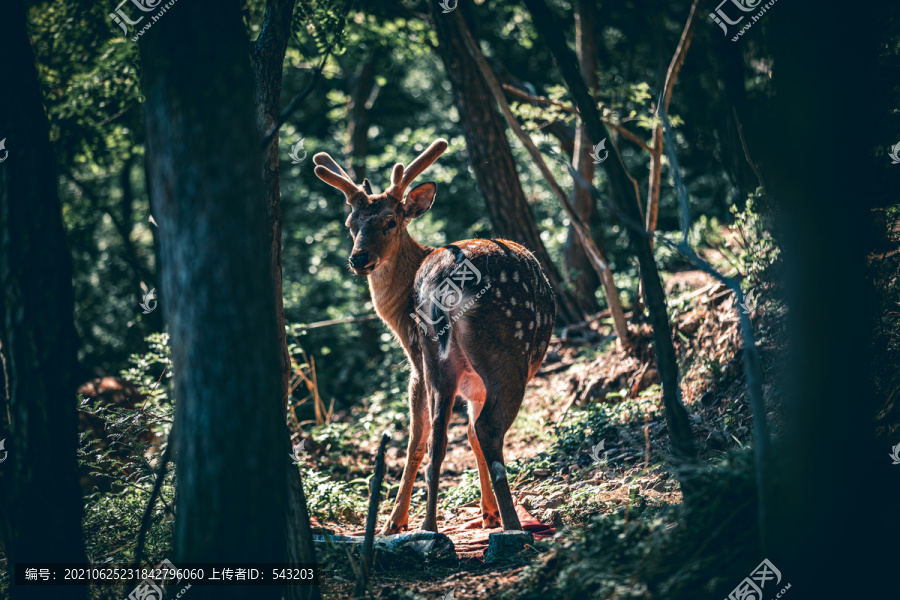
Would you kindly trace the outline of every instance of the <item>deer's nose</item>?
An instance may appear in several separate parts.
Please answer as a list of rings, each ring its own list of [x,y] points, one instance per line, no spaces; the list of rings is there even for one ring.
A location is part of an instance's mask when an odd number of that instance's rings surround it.
[[[363,269],[367,267],[370,262],[370,258],[367,252],[364,252],[351,256],[349,260],[350,266],[355,269]]]

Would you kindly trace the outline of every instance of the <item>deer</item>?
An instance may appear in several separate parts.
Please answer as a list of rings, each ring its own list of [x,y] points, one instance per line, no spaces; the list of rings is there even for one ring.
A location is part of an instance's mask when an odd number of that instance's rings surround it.
[[[376,195],[367,178],[359,187],[326,152],[313,156],[315,176],[343,193],[351,210],[346,221],[353,241],[348,267],[356,276],[366,276],[375,310],[402,346],[411,368],[408,388],[411,429],[398,493],[381,536],[409,530],[409,510],[414,481],[428,448],[429,463],[426,469],[427,507],[421,530],[437,532],[437,506],[440,472],[448,444],[447,431],[456,397],[464,397],[469,412],[468,440],[476,458],[481,496],[482,527],[521,530],[509,485],[503,454],[504,439],[521,407],[527,385],[542,364],[549,345],[557,308],[553,291],[535,256],[520,244],[505,239],[469,239],[437,248],[423,245],[412,238],[406,226],[431,208],[437,191],[435,182],[420,183],[403,196],[408,186],[448,148],[447,140],[439,138],[406,167],[399,162],[392,168],[389,188]]]

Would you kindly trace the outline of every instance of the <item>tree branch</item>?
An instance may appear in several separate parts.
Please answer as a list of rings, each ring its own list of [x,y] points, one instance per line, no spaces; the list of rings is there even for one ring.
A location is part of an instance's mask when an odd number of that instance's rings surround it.
[[[567,112],[578,114],[577,109],[569,105],[541,96],[534,96],[529,94],[525,91],[508,84],[502,84],[503,89],[511,95],[532,103],[549,104],[556,106]],[[603,119],[603,123],[613,129],[627,139],[644,150],[649,152],[651,149],[649,145],[633,133],[623,127],[608,120]]]

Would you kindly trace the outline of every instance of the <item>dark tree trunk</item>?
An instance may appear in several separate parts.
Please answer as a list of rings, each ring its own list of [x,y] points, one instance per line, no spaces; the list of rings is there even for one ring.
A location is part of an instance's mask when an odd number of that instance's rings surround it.
[[[564,268],[570,277],[575,272],[572,282],[582,309],[588,314],[595,314],[599,309],[595,297],[595,292],[600,283],[599,277],[591,265],[572,225],[569,229],[563,251],[563,262]],[[576,46],[581,66],[582,75],[590,88],[594,91],[597,86],[596,67],[597,47],[595,33],[597,26],[595,0],[579,0],[576,16]],[[577,128],[575,144],[573,150],[573,167],[588,181],[594,181],[595,166],[591,157],[592,146],[584,126]],[[595,202],[589,190],[575,186],[572,203],[576,212],[589,227],[595,212]],[[599,250],[606,256],[602,235],[595,238]]]
[[[616,210],[624,222],[631,246],[637,256],[646,291],[647,306],[654,333],[655,350],[662,383],[667,424],[674,456],[685,459],[692,459],[697,455],[689,420],[681,398],[677,363],[661,280],[653,256],[648,237],[643,229],[637,188],[625,170],[621,157],[613,146],[603,164],[606,169]],[[582,117],[591,138],[595,143],[609,136],[594,102],[580,73],[576,57],[566,44],[563,34],[563,28],[544,0],[525,0],[534,25],[551,50]]]
[[[76,416],[76,338],[73,313],[72,263],[63,226],[55,158],[49,139],[49,128],[27,31],[25,6],[21,0],[10,0],[0,10],[0,78],[7,92],[0,95],[0,134],[6,141],[0,173],[0,351],[7,385],[0,389],[10,418],[0,475],[4,490],[0,496],[0,534],[11,576],[15,562],[86,562],[81,530],[82,506],[76,468],[77,425]],[[87,591],[82,587],[23,588],[11,585],[11,598],[45,598],[84,599]]]
[[[432,20],[439,42],[438,51],[453,89],[454,102],[459,112],[470,163],[475,173],[479,189],[483,195],[494,235],[521,243],[534,253],[557,295],[559,320],[564,323],[580,322],[586,315],[568,289],[557,267],[551,260],[542,241],[520,182],[511,149],[505,133],[503,118],[496,109],[496,104],[476,65],[467,50],[461,32],[451,16],[443,14],[431,3]]]
[[[723,84],[726,105],[721,118],[725,135],[723,151],[724,165],[742,201],[760,185],[747,160],[738,128],[739,123],[735,119],[735,113],[740,121],[745,139],[749,136],[753,138],[754,127],[748,125],[753,123],[747,102],[744,74],[745,70],[741,46],[726,38],[716,45],[716,53],[719,58],[719,77]]]
[[[877,171],[892,169],[887,158],[871,151],[895,142],[871,122],[894,111],[892,81],[873,71],[895,28],[882,38],[891,15],[879,15],[880,24],[863,11],[816,11],[809,1],[775,6],[782,12],[764,16],[773,28],[775,102],[767,130],[766,182],[782,210],[780,227],[786,259],[791,358],[785,441],[778,454],[786,469],[776,493],[780,517],[771,531],[773,561],[810,598],[871,598],[895,596],[895,583],[887,578],[896,566],[896,552],[884,544],[896,540],[900,523],[896,509],[900,482],[888,456],[895,439],[875,443],[874,429],[876,410],[872,386],[871,333],[874,325],[871,283],[866,276],[865,252]],[[858,115],[860,119],[845,123],[833,122],[836,114]],[[849,149],[835,165],[834,148]],[[793,27],[796,18],[805,20],[802,28]],[[848,573],[847,577],[828,577],[829,573]],[[843,44],[832,43],[840,35]]]
[[[162,305],[170,329],[172,360],[178,366],[175,377],[176,417],[175,461],[178,471],[174,562],[285,562],[287,491],[282,354],[272,261],[272,231],[268,217],[260,148],[249,47],[238,3],[197,0],[167,12],[141,39],[143,85],[153,207],[160,234]],[[198,599],[281,598],[279,587],[195,586],[190,593]]]
[[[265,135],[277,122],[279,117],[283,66],[294,3],[294,0],[268,0],[261,33],[251,47],[254,75],[254,85],[257,121],[261,135]],[[278,318],[276,334],[279,338],[280,356],[279,362],[282,403],[286,409],[288,398],[291,367],[286,338],[282,286],[282,216],[280,196],[279,151],[279,137],[277,132],[264,152],[263,161],[263,179],[265,190],[266,222],[266,240],[270,249],[270,269],[274,282],[274,300],[275,312]]]
[[[294,4],[294,0],[268,0],[261,32],[252,47],[257,124],[261,135],[265,135],[278,122],[283,68]],[[291,366],[286,337],[282,285],[282,216],[280,196],[279,139],[277,131],[263,155],[263,178],[266,195],[266,227],[276,320],[276,328],[280,357],[280,407],[284,418],[290,393],[289,386]],[[308,514],[300,473],[296,466],[287,462],[286,558],[291,563],[314,563],[315,559]],[[320,597],[319,588],[312,586],[290,586],[285,590],[288,600],[315,599]],[[286,429],[283,434],[289,445],[290,435]]]

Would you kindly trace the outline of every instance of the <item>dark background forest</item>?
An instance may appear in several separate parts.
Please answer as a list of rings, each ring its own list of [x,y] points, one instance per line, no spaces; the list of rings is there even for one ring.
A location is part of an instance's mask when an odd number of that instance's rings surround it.
[[[311,541],[314,533],[350,533],[364,526],[374,459],[382,431],[390,432],[385,498],[395,496],[409,428],[406,356],[373,307],[366,280],[349,271],[348,206],[337,192],[314,176],[312,156],[327,151],[356,182],[387,189],[394,162],[408,163],[439,137],[450,147],[427,172],[438,193],[431,211],[408,225],[413,239],[436,248],[462,239],[500,237],[520,242],[536,255],[555,290],[558,308],[553,343],[508,440],[507,464],[519,500],[537,520],[557,529],[527,554],[502,563],[390,564],[374,571],[367,594],[393,598],[473,597],[724,598],[765,558],[777,565],[794,598],[882,597],[897,557],[900,425],[900,24],[897,7],[733,0],[722,11],[747,18],[726,28],[709,16],[724,4],[685,1],[527,0],[512,2],[289,0],[103,3],[5,0],[0,7],[0,429],[0,555],[0,598],[124,598],[130,589],[15,586],[15,562],[307,562],[325,564],[321,586],[254,588],[193,586],[184,597],[351,597],[360,559]],[[454,412],[440,528],[457,524],[451,514],[477,501],[477,484],[461,407]],[[118,9],[141,23],[119,25],[111,16]],[[418,479],[412,505],[424,505],[424,485]],[[302,441],[303,460],[284,464]],[[576,229],[583,222],[591,243],[587,250]],[[732,41],[765,5],[768,10]]]

